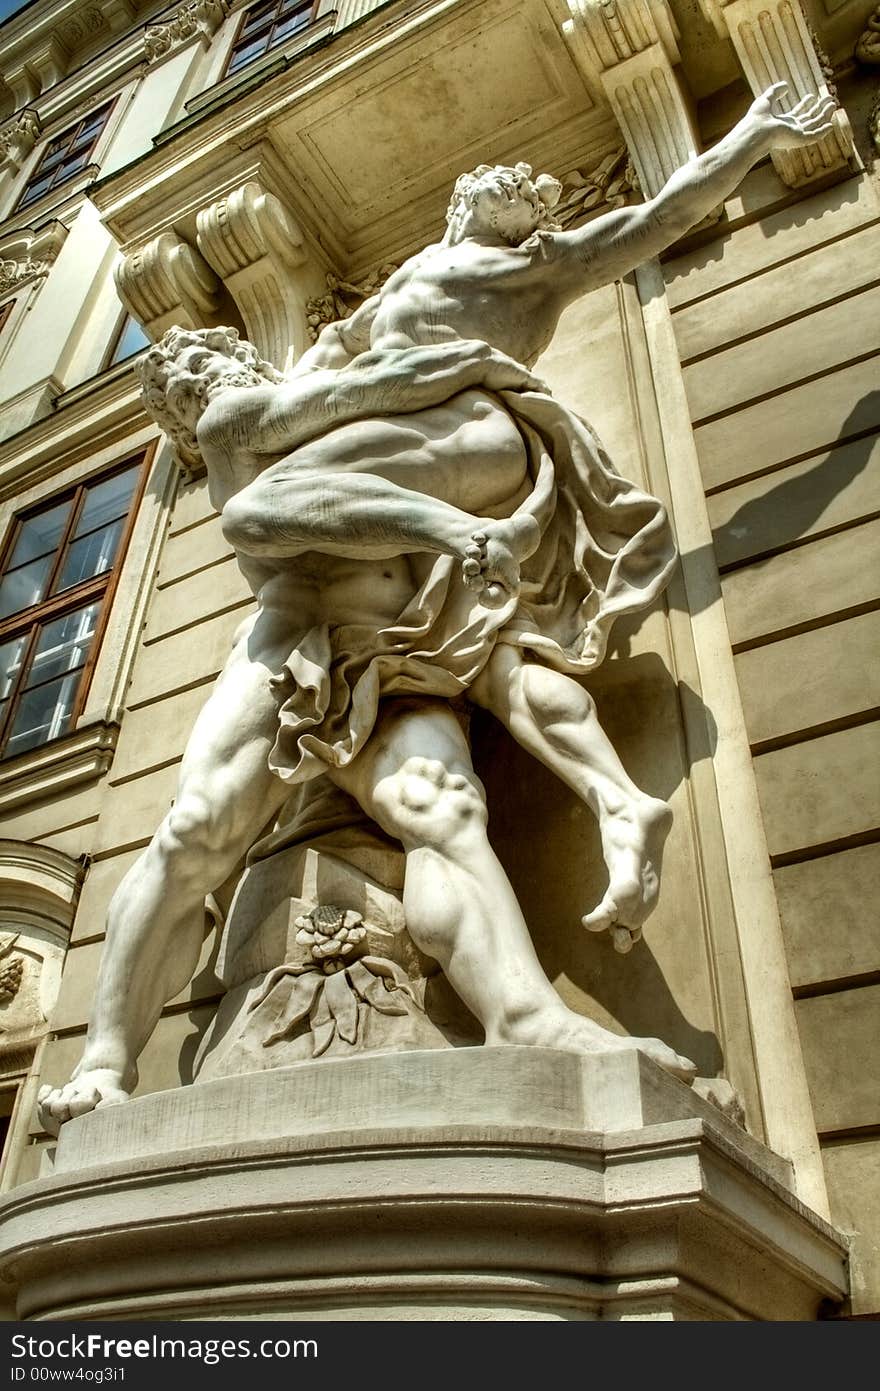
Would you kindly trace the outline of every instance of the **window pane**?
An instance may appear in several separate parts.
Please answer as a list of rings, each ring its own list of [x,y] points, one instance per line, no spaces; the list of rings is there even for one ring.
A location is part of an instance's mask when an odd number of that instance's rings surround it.
[[[22,524],[8,563],[8,569],[12,569],[38,557],[53,553],[57,548],[62,536],[72,501],[68,499],[46,511],[25,520]]]
[[[19,703],[4,751],[5,756],[11,756],[25,751],[67,732],[81,672],[76,671],[24,694]]]
[[[0,700],[5,701],[9,695],[19,671],[22,659],[28,638],[28,633],[20,636],[0,645]]]
[[[137,479],[139,464],[90,487],[74,532],[75,538],[127,514]]]
[[[45,625],[38,640],[35,654],[25,681],[25,689],[29,690],[84,664],[95,631],[100,604],[96,602]]]
[[[265,52],[267,48],[268,35],[263,37],[235,52],[229,65],[228,73],[234,73]]]
[[[112,354],[110,361],[111,366],[123,362],[149,345],[150,341],[141,326],[129,315],[126,319],[121,333]]]
[[[275,31],[272,40],[273,46],[279,44],[289,36],[306,28],[309,23],[308,12],[298,15],[294,15],[282,22]]]
[[[121,518],[104,527],[78,539],[69,546],[54,592],[59,593],[91,577],[104,573],[112,567],[124,526],[125,519]]]
[[[53,553],[8,573],[0,583],[0,620],[28,608],[43,597],[54,559]]]

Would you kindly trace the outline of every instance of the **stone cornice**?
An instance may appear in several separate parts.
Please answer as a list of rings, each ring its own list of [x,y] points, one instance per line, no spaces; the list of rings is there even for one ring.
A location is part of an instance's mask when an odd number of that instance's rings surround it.
[[[48,0],[40,6],[29,5],[25,12],[6,23],[0,31],[0,76],[12,93],[17,107],[25,105],[78,67],[87,56],[112,43],[115,37],[125,35],[142,11],[158,8],[148,0],[64,0]]]
[[[148,24],[143,35],[144,56],[149,64],[159,61],[190,39],[199,38],[207,45],[216,33],[229,13],[230,7],[228,0],[190,0],[161,22]]]
[[[7,814],[41,798],[65,793],[73,787],[100,778],[110,767],[118,736],[118,725],[95,723],[0,764],[0,813]],[[4,866],[0,857],[0,873]]]
[[[0,501],[14,497],[24,489],[56,476],[66,468],[93,457],[99,451],[118,442],[120,447],[133,450],[157,435],[158,431],[145,415],[139,384],[129,361],[95,379],[59,396],[53,413],[32,423],[0,443]]]

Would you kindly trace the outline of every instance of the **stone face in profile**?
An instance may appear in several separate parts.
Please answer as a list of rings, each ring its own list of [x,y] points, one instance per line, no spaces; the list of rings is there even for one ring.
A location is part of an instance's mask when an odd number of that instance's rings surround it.
[[[622,1038],[566,1008],[540,967],[516,898],[486,836],[486,805],[456,710],[466,700],[492,711],[521,745],[565,782],[597,815],[610,884],[601,902],[581,919],[590,931],[610,930],[617,950],[629,951],[656,899],[669,809],[634,786],[599,724],[593,702],[578,680],[600,663],[614,618],[644,608],[662,591],[676,559],[663,506],[618,476],[590,428],[554,400],[531,371],[567,304],[658,253],[713,208],[767,151],[816,139],[828,112],[815,102],[780,116],[771,91],[718,146],[678,171],[656,198],[563,233],[552,220],[559,183],[528,168],[482,166],[456,183],[444,238],[402,265],[348,320],[330,325],[284,378],[230,329],[172,330],[144,359],[145,400],[185,460],[203,459],[213,503],[258,603],[190,737],[175,805],[114,899],[85,1055],[71,1083],[41,1097],[46,1127],[128,1094],[137,1080],[136,1061],[164,1006],[191,979],[201,943],[200,905],[234,870],[285,804],[297,799],[288,845],[346,824],[321,804],[322,788],[348,799],[405,861],[401,895],[407,939],[421,962],[436,962],[490,1045],[517,1044],[595,1053],[643,1051],[676,1076],[691,1079],[694,1065],[657,1039]],[[366,1009],[394,1016],[412,990],[393,953],[366,952],[353,919],[362,907],[317,886],[300,907],[301,957],[262,962],[262,975],[240,980],[239,1019],[271,1004],[279,1037],[311,1027],[314,1050],[357,1048]],[[351,962],[328,973],[318,960]]]

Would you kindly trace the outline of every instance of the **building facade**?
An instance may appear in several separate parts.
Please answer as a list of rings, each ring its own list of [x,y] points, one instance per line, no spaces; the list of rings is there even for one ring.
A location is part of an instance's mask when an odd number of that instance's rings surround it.
[[[51,1144],[34,1116],[37,1087],[66,1080],[81,1051],[109,897],[172,802],[184,742],[252,599],[208,500],[204,477],[183,474],[141,403],[134,361],[169,325],[234,325],[281,369],[297,358],[321,325],[348,313],[402,260],[439,236],[453,179],[479,162],[527,162],[562,179],[561,222],[570,227],[657,191],[678,166],[720,138],[767,85],[785,80],[796,96],[829,89],[839,102],[832,132],[804,153],[773,155],[668,255],[570,308],[538,369],[560,397],[596,426],[622,473],[661,497],[672,515],[682,562],[663,603],[621,628],[592,688],[616,749],[639,784],[671,801],[675,814],[660,904],[637,951],[621,960],[576,927],[583,897],[603,892],[599,846],[579,807],[486,720],[474,719],[474,753],[489,795],[494,843],[513,880],[545,968],[567,1003],[622,1033],[660,1035],[738,1093],[750,1133],[793,1164],[797,1196],[851,1239],[850,1301],[833,1312],[868,1317],[880,1304],[880,1117],[875,1083],[880,947],[874,902],[878,880],[877,633],[878,288],[880,11],[862,0],[224,0],[34,0],[0,26],[0,679],[0,1109],[5,1128],[0,1190],[36,1180]],[[224,988],[216,972],[219,937],[236,882],[206,908],[204,953],[190,987],[167,1007],[142,1059],[139,1095],[184,1087]]]

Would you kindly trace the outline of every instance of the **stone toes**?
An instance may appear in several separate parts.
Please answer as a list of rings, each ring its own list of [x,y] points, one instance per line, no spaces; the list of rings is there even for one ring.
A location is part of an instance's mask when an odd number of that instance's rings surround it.
[[[481,561],[484,555],[484,548],[472,543],[465,548],[465,555],[472,560]]]
[[[474,559],[468,559],[463,562],[462,568],[466,581],[479,576],[482,568],[478,560]]]
[[[591,912],[582,917],[582,925],[588,930],[594,932],[601,932],[611,927],[616,921],[618,914],[617,906],[614,900],[607,894],[598,906]]]
[[[619,925],[615,925],[611,930],[612,940],[614,948],[619,954],[628,954],[632,949],[635,939],[629,928]]]

